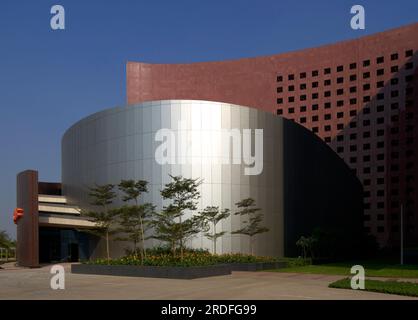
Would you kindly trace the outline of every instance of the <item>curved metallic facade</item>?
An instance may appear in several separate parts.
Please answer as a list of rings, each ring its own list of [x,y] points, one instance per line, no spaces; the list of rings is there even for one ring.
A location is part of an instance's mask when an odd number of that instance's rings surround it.
[[[413,247],[418,245],[418,137],[418,49],[418,22],[402,27],[354,39],[307,49],[273,55],[225,61],[169,64],[162,63],[128,62],[126,66],[127,74],[127,104],[133,104],[151,100],[172,99],[188,99],[211,100],[250,106],[291,119],[310,130],[323,139],[357,174],[365,188],[364,199],[365,206],[364,227],[366,232],[375,235],[382,246],[399,246],[401,230],[400,218],[402,206],[406,217],[405,228],[405,245]]]
[[[283,119],[256,109],[224,103],[184,100],[166,100],[141,103],[133,106],[113,108],[92,115],[76,123],[65,134],[62,141],[62,178],[63,192],[70,203],[83,207],[88,206],[87,187],[96,184],[119,183],[121,179],[144,179],[150,183],[149,193],[144,195],[143,201],[153,203],[160,210],[164,204],[159,192],[170,179],[169,175],[181,175],[188,178],[203,178],[203,183],[200,187],[201,198],[198,208],[200,210],[210,205],[236,210],[235,203],[247,197],[253,197],[265,215],[264,222],[271,231],[257,236],[253,251],[258,255],[283,256],[284,251],[283,226],[282,157],[281,142]],[[246,175],[244,170],[248,167],[243,160],[240,164],[221,164],[227,155],[223,150],[218,138],[222,129],[259,129],[263,129],[263,169],[260,175]],[[170,129],[176,134],[181,130],[189,133],[191,152],[187,158],[172,164],[159,165],[154,154],[161,143],[155,140],[156,132],[163,128]],[[218,253],[233,252],[249,252],[249,237],[229,234],[241,226],[241,217],[233,215],[218,228],[229,232],[217,242]],[[188,246],[211,249],[211,241],[202,236],[192,239]]]

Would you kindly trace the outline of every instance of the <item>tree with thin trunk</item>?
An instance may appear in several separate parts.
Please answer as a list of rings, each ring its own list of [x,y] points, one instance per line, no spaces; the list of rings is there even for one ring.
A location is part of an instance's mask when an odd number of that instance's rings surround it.
[[[165,207],[161,214],[156,218],[163,219],[156,224],[162,229],[164,229],[160,222],[167,222],[173,232],[173,236],[177,235],[170,241],[175,240],[173,244],[175,247],[177,240],[180,248],[180,256],[183,260],[184,245],[185,241],[200,232],[202,226],[200,217],[194,217],[184,220],[183,216],[186,212],[186,210],[193,211],[197,209],[197,203],[200,197],[200,193],[198,189],[202,182],[201,180],[184,178],[180,176],[174,176],[170,175],[173,181],[165,185],[165,188],[161,192],[163,199],[168,199],[173,202],[167,207]]]
[[[125,202],[133,201],[135,205],[125,206],[120,209],[120,218],[121,231],[127,234],[129,236],[121,239],[131,239],[134,243],[134,253],[138,253],[137,245],[139,242],[140,248],[141,264],[146,256],[145,239],[145,232],[149,226],[149,222],[148,218],[155,212],[155,206],[149,203],[139,204],[141,193],[148,192],[148,187],[147,189],[148,182],[143,180],[123,180],[118,184],[119,190],[123,191],[123,196],[122,200]]]
[[[270,230],[266,227],[261,226],[263,219],[263,215],[264,214],[260,213],[261,209],[256,207],[255,200],[251,198],[246,198],[235,204],[240,210],[235,213],[235,215],[246,216],[248,219],[243,221],[243,227],[235,231],[231,232],[231,234],[241,234],[249,236],[249,240],[250,254],[253,255],[253,242],[256,235],[267,232]]]
[[[95,211],[91,210],[84,212],[82,210],[82,214],[90,218],[90,220],[96,224],[96,229],[88,231],[100,237],[105,238],[106,244],[106,255],[108,263],[110,262],[109,237],[117,231],[114,227],[119,210],[115,209],[110,209],[109,207],[113,202],[116,197],[113,184],[107,184],[103,185],[95,185],[95,187],[89,187],[89,195],[91,199],[91,204],[102,209]]]
[[[6,231],[0,231],[0,247],[2,247],[8,249],[15,247],[16,244],[15,241],[13,241],[7,233]]]
[[[309,251],[312,260],[314,257],[314,247],[317,241],[318,240],[314,237],[312,236],[308,237],[302,236],[297,240],[296,245],[302,249],[303,257],[305,260],[307,257]]]
[[[122,234],[115,240],[124,241],[129,241],[133,243],[133,253],[136,257],[139,255],[141,259],[141,264],[143,264],[146,254],[144,243],[149,237],[144,236],[146,232],[151,226],[150,221],[150,217],[152,217],[155,212],[155,206],[149,203],[138,205],[126,205],[118,209],[118,221],[120,226],[117,230]]]
[[[212,241],[213,254],[217,254],[217,240],[225,234],[226,234],[226,231],[216,232],[217,224],[221,221],[229,217],[230,215],[230,209],[225,209],[220,212],[219,207],[215,206],[207,206],[200,214],[203,220],[208,226],[208,230],[204,233],[206,237]]]

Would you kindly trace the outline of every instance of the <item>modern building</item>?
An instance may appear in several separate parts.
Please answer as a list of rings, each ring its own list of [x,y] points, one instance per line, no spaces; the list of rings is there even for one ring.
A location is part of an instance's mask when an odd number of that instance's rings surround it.
[[[18,222],[18,260],[20,264],[35,266],[40,262],[84,259],[103,256],[105,243],[83,231],[96,227],[81,215],[79,209],[89,209],[91,200],[88,196],[88,188],[97,184],[117,184],[123,179],[145,180],[149,182],[149,192],[144,194],[142,202],[151,202],[160,210],[166,204],[159,193],[170,180],[169,175],[204,179],[199,191],[201,195],[198,211],[208,206],[218,206],[236,211],[235,203],[249,197],[253,198],[264,214],[264,223],[270,230],[257,236],[254,243],[254,254],[282,257],[298,255],[296,243],[300,236],[310,234],[317,228],[355,239],[362,234],[362,185],[350,169],[323,141],[301,126],[279,116],[253,108],[218,102],[190,100],[160,100],[104,110],[84,118],[67,130],[62,139],[62,184],[52,185],[37,182],[37,172],[27,171],[18,175],[18,208],[23,209],[24,215]],[[245,217],[232,215],[218,227],[228,233],[218,241],[218,253],[249,252],[249,237],[230,233],[242,227]],[[200,234],[186,244],[191,247],[211,249],[211,241]],[[129,244],[112,240],[111,251],[113,257],[122,255]],[[174,139],[166,145],[175,149],[158,152],[168,136]],[[155,240],[148,240],[147,247],[160,244]],[[159,131],[169,134],[159,141]],[[120,199],[114,202],[114,206],[123,205]]]
[[[406,246],[418,245],[418,165],[417,161],[418,139],[417,117],[418,97],[418,23],[341,43],[276,55],[228,61],[185,64],[151,64],[139,62],[127,62],[127,106],[102,111],[79,121],[66,132],[62,141],[62,182],[57,184],[38,182],[36,171],[26,171],[18,175],[17,205],[19,214],[15,216],[18,227],[18,260],[21,265],[36,266],[41,261],[77,260],[101,255],[104,249],[101,241],[86,232],[95,226],[81,215],[80,210],[89,206],[86,189],[93,184],[117,183],[122,179],[146,179],[152,188],[143,201],[152,202],[160,208],[164,205],[158,193],[171,174],[202,178],[200,209],[210,204],[234,209],[233,204],[247,196],[254,197],[264,213],[270,232],[257,237],[256,253],[276,256],[295,255],[295,242],[299,236],[309,234],[316,227],[347,232],[353,240],[360,234],[358,226],[376,236],[382,246],[395,247],[399,244],[402,219]],[[176,161],[162,164],[168,158],[157,152],[160,142],[155,139],[160,129],[170,130],[175,137],[185,132],[191,141],[191,153],[185,155],[176,149]],[[240,142],[251,140],[251,151],[245,155],[244,146],[239,155],[232,147],[232,163],[223,163],[227,158],[224,147],[216,138],[221,130],[238,130],[241,134]],[[225,236],[219,246],[221,252],[248,251],[248,241],[242,236]],[[249,162],[257,149],[256,130],[263,130],[262,159],[257,164]],[[231,231],[242,223],[238,216],[233,216],[221,226],[226,231]],[[209,247],[208,241],[201,235],[190,242],[192,247]],[[114,256],[122,254],[124,245],[115,241],[111,250]],[[257,170],[257,165],[262,167],[260,174],[247,175],[248,170]]]
[[[376,236],[381,246],[398,246],[400,239],[402,210],[405,244],[411,246],[418,245],[418,68],[418,22],[404,27],[352,40],[305,50],[269,56],[227,61],[184,64],[151,64],[131,61],[127,65],[127,104],[134,104],[152,100],[169,99],[194,99],[219,101],[249,106],[292,120],[313,132],[331,147],[357,175],[364,187],[364,227],[366,231]]]

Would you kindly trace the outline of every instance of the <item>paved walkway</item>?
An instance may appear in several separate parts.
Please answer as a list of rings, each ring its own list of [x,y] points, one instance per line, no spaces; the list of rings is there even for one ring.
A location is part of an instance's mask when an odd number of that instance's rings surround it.
[[[340,276],[266,272],[234,272],[232,275],[190,280],[102,276],[71,274],[69,264],[64,264],[66,271],[66,290],[51,290],[50,285],[51,274],[49,273],[50,267],[43,267],[39,269],[28,269],[18,268],[9,263],[4,270],[0,270],[0,299],[239,299],[354,299],[371,299],[375,300],[386,299],[413,299],[408,297],[360,291],[328,288],[328,284],[344,277]]]

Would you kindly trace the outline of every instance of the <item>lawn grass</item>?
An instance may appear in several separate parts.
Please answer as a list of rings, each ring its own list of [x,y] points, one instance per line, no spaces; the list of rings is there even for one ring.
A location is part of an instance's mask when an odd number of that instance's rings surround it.
[[[407,296],[418,297],[418,284],[409,282],[386,281],[374,280],[369,280],[365,279],[365,291],[377,292],[381,293],[392,294]],[[351,289],[351,281],[348,277],[334,282],[329,285],[330,288]]]
[[[352,262],[330,263],[328,264],[312,265],[288,267],[279,269],[271,270],[270,271],[278,272],[297,273],[315,274],[338,275],[342,275],[351,276],[350,270],[353,265],[362,265],[365,269],[366,275],[367,277],[410,278],[418,278],[418,265],[401,265],[387,262],[365,261]]]

